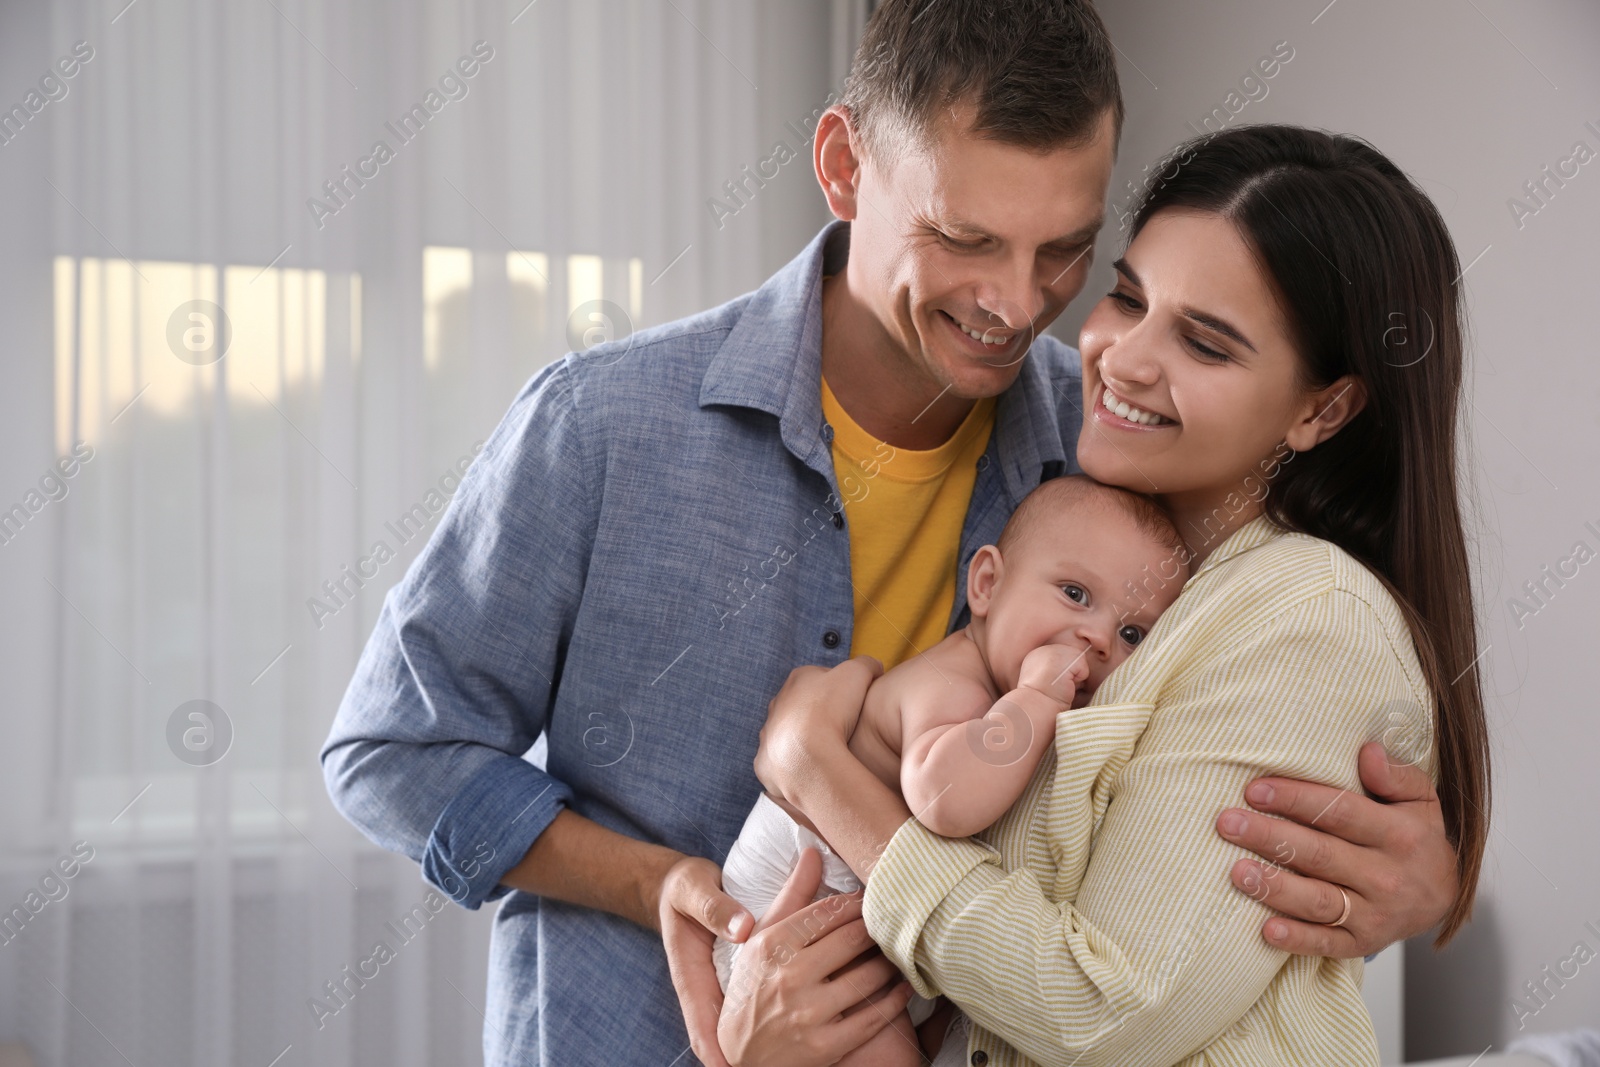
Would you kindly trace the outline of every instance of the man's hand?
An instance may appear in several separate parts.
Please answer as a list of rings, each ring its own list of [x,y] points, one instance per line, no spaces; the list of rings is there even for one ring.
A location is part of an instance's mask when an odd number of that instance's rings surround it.
[[[1422,933],[1440,922],[1455,897],[1458,879],[1455,851],[1447,841],[1440,805],[1431,779],[1417,767],[1392,763],[1382,745],[1372,742],[1362,747],[1358,763],[1363,784],[1378,800],[1307,782],[1275,778],[1257,779],[1246,788],[1246,799],[1256,811],[1285,816],[1277,820],[1234,808],[1222,813],[1217,822],[1219,835],[1271,861],[1265,865],[1243,858],[1231,869],[1234,886],[1285,914],[1265,921],[1263,935],[1269,943],[1295,954],[1347,958],[1370,955],[1392,943]],[[1331,926],[1344,908],[1340,887],[1349,895],[1350,912],[1342,926]]]
[[[722,889],[720,868],[708,859],[686,856],[669,869],[663,881],[659,901],[659,922],[672,980],[678,996],[694,1054],[706,1067],[729,1067],[718,1046],[717,1029],[723,998],[712,957],[715,936],[741,943],[753,929],[753,916]]]
[[[880,661],[868,656],[858,656],[832,668],[809,666],[793,669],[778,693],[769,703],[768,717],[760,733],[760,744],[753,768],[763,787],[772,795],[793,802],[791,786],[795,779],[809,776],[808,764],[816,751],[830,743],[846,745],[859,719],[868,687],[883,671]]]
[[[862,893],[834,895],[809,904],[821,883],[821,857],[814,849],[805,849],[791,876],[736,959],[717,1035],[726,1060],[701,1058],[708,1064],[732,1063],[746,1067],[817,1067],[834,1063],[894,1021],[910,1002],[911,988],[893,964],[876,951],[861,917]]]

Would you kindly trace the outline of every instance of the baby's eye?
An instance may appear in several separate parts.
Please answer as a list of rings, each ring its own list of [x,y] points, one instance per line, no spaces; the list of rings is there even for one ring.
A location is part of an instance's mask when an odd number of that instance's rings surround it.
[[[1145,632],[1139,627],[1130,624],[1120,628],[1118,632],[1119,638],[1131,647],[1137,646],[1145,636]]]
[[[1087,604],[1089,597],[1087,590],[1076,584],[1069,583],[1062,586],[1063,591],[1067,597],[1075,603],[1082,604]]]

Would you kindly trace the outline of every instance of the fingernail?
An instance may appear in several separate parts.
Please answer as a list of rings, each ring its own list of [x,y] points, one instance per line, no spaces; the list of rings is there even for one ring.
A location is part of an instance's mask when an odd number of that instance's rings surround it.
[[[1242,885],[1247,891],[1254,892],[1260,889],[1261,883],[1260,869],[1252,866],[1245,874],[1242,879]]]
[[[1275,797],[1275,791],[1273,787],[1263,782],[1251,783],[1246,792],[1247,799],[1255,804],[1262,805],[1271,804]]]
[[[745,928],[747,915],[740,914],[729,921],[726,932],[726,936],[731,939],[739,937],[739,932]]]
[[[1279,942],[1284,941],[1288,935],[1288,930],[1286,924],[1280,921],[1275,920],[1267,922],[1266,933],[1270,941]]]
[[[1220,828],[1225,835],[1232,837],[1240,836],[1245,830],[1247,823],[1246,816],[1236,811],[1230,811],[1223,816],[1220,822]]]

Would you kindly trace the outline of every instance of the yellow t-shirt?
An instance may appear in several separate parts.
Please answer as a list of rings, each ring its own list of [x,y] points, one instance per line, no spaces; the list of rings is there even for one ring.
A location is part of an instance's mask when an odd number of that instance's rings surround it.
[[[931,451],[896,449],[863,430],[842,408],[824,379],[822,383],[822,412],[833,430],[832,448],[836,477],[849,526],[851,576],[854,589],[854,620],[851,655],[874,655],[889,669],[944,639],[955,595],[960,538],[976,477],[976,463],[985,451],[994,426],[994,398],[980,400],[948,441]]]

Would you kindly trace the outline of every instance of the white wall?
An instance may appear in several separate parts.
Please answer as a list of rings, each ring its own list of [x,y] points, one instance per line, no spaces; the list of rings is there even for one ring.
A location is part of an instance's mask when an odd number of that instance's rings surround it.
[[[761,70],[756,137],[764,159],[773,158],[777,142],[797,150],[795,159],[783,164],[751,207],[759,209],[759,219],[732,218],[726,225],[760,224],[762,257],[760,279],[764,279],[792,259],[831,217],[817,186],[810,155],[810,141],[796,130],[809,131],[843,78],[857,35],[854,19],[865,17],[850,0],[798,3],[767,0],[758,6]]]
[[[1594,312],[1600,221],[1600,159],[1585,166],[1519,227],[1507,202],[1542,170],[1571,155],[1578,140],[1600,154],[1600,7],[1586,0],[1228,0],[1201,5],[1147,0],[1101,0],[1100,6],[1119,50],[1128,115],[1112,200],[1121,205],[1129,181],[1223,101],[1257,60],[1288,40],[1295,56],[1234,121],[1297,123],[1361,135],[1388,154],[1435,197],[1454,235],[1463,266],[1477,260],[1463,280],[1475,339],[1471,350],[1469,428],[1477,515],[1478,592],[1496,762],[1494,828],[1476,920],[1443,954],[1415,942],[1407,953],[1407,1052],[1412,1059],[1500,1047],[1520,1033],[1513,999],[1522,996],[1524,1033],[1600,1024],[1600,957],[1535,1002],[1523,987],[1571,955],[1579,942],[1600,953],[1600,742],[1595,695],[1600,687],[1594,644],[1600,613],[1600,563],[1583,567],[1532,616],[1514,620],[1506,601],[1581,541],[1600,552],[1600,378]],[[1057,328],[1070,338],[1110,279],[1109,264],[1121,247],[1113,215],[1089,287]]]

